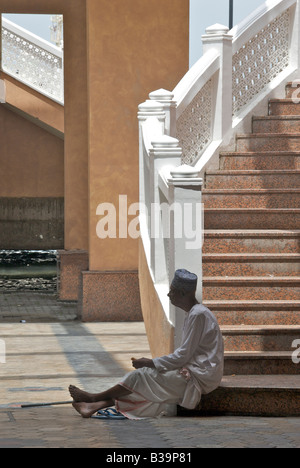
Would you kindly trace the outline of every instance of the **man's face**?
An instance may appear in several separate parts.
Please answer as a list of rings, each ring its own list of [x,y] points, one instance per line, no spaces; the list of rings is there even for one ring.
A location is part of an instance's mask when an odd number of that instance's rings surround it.
[[[176,289],[171,286],[170,289],[170,293],[169,291],[168,296],[172,304],[172,305],[177,306],[182,303],[181,302],[182,296],[181,291],[180,291]]]

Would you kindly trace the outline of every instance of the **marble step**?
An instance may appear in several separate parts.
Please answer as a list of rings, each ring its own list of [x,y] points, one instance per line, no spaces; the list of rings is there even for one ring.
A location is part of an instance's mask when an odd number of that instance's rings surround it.
[[[184,411],[179,408],[179,415],[224,415],[263,416],[267,417],[271,416],[275,417],[300,416],[300,375],[235,375],[233,376],[224,376],[219,388],[213,392],[207,395],[203,395],[201,403],[197,409],[192,412]]]
[[[226,376],[235,374],[236,375],[274,375],[278,374],[283,375],[299,375],[299,364],[295,364],[292,359],[292,355],[295,350],[289,351],[225,351],[224,375]]]
[[[300,116],[284,116],[280,115],[278,116],[259,116],[253,117],[252,122],[252,129],[253,133],[260,133],[264,134],[269,133],[277,133],[281,134],[284,133],[288,134],[295,133],[300,133]]]
[[[221,326],[226,325],[230,326],[233,325],[261,325],[299,325],[300,321],[300,299],[296,300],[272,300],[274,299],[266,300],[262,299],[258,300],[239,300],[237,297],[231,300],[210,300],[204,299],[203,301],[205,305],[213,312]]]
[[[292,230],[239,230],[204,230],[204,240],[203,253],[232,253],[236,254],[241,253],[276,253],[300,253],[300,231]]]
[[[274,230],[283,228],[291,230],[293,229],[300,230],[300,209],[290,208],[292,209],[256,208],[207,208],[204,212],[204,222],[205,230],[212,230],[227,229],[231,230],[240,229],[244,230],[251,229],[251,230],[260,228]]]
[[[300,325],[230,325],[226,326],[221,326],[226,351],[290,351],[296,349],[295,344],[299,341],[299,348],[300,346]]]
[[[267,208],[300,208],[300,188],[298,189],[238,189],[203,189],[202,198],[205,208]]]
[[[300,301],[300,277],[246,277],[223,277],[203,277],[203,301],[231,300],[250,301]]]
[[[270,99],[269,101],[268,110],[268,114],[271,116],[277,115],[286,116],[299,116],[300,114],[300,103],[299,99],[287,98],[283,99]]]
[[[220,169],[223,170],[294,170],[300,170],[300,152],[284,151],[267,151],[265,152],[224,152],[220,153]]]
[[[296,134],[288,133],[270,133],[266,134],[262,133],[254,133],[252,134],[242,134],[236,136],[236,151],[240,152],[241,151],[300,151],[300,133],[294,133]]]
[[[239,253],[235,254],[231,253],[204,253],[202,258],[203,264],[203,274],[205,277],[214,276],[264,276],[268,277],[289,276],[300,276],[300,253],[291,254],[255,253]]]
[[[292,188],[295,189],[300,188],[300,170],[221,170],[218,171],[207,171],[205,178],[205,189],[279,189],[277,188],[286,189]]]

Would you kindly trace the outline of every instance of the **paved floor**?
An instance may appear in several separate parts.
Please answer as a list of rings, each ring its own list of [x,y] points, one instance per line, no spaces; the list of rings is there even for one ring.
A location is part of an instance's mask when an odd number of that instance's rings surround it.
[[[119,448],[182,449],[211,447],[216,448],[231,447],[300,448],[300,418],[201,417],[162,418],[155,420],[133,421],[121,421],[83,420],[73,409],[71,405],[37,408],[20,409],[20,404],[70,400],[67,389],[70,382],[91,391],[101,390],[115,384],[124,373],[131,370],[130,358],[136,356],[151,357],[143,323],[82,323],[74,321],[75,307],[71,304],[66,313],[65,305],[57,302],[55,296],[41,297],[40,301],[37,294],[27,298],[12,294],[0,299],[0,318],[5,306],[9,310],[11,319],[0,319],[0,448],[7,447],[56,447]],[[27,323],[20,323],[21,318]]]
[[[38,292],[14,292],[12,293],[0,291],[0,323],[10,323],[19,322],[24,319],[28,322],[45,322],[68,321],[73,321],[77,316],[77,303],[58,301],[56,295],[53,293],[50,294]]]

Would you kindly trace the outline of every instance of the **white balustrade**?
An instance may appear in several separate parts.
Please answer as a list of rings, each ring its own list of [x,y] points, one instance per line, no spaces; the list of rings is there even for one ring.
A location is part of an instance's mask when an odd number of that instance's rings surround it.
[[[203,56],[187,73],[173,91],[174,99],[177,103],[177,130],[174,135],[179,139],[183,150],[183,161],[191,165],[196,165],[202,173],[221,144],[226,145],[234,135],[237,125],[249,116],[257,104],[273,92],[273,98],[283,82],[293,78],[299,67],[299,0],[268,0],[238,25],[229,31],[227,27],[217,24],[207,28],[206,33],[203,37]]]
[[[199,235],[203,236],[203,213],[201,201],[202,177],[207,167],[219,160],[219,151],[231,144],[238,129],[250,124],[255,109],[271,97],[281,97],[287,81],[297,80],[300,54],[300,0],[268,0],[231,31],[225,26],[216,24],[208,28],[203,38],[203,55],[178,84],[173,91],[159,90],[150,94],[150,99],[139,107],[140,145],[140,190],[141,214],[141,235],[152,279],[166,316],[175,327],[175,340],[181,325],[180,314],[170,305],[166,296],[171,279],[177,268],[187,268],[199,275],[198,298],[202,299],[202,244],[199,240]],[[185,227],[190,227],[194,234],[198,234],[191,243]],[[150,208],[154,205],[160,209],[159,215]],[[165,222],[162,207],[169,213]],[[191,216],[188,225],[184,216]],[[188,206],[190,211],[184,209]]]
[[[63,105],[64,101],[64,81],[63,58],[63,50],[57,47],[6,19],[2,17],[2,46],[1,67],[3,71],[30,87]]]

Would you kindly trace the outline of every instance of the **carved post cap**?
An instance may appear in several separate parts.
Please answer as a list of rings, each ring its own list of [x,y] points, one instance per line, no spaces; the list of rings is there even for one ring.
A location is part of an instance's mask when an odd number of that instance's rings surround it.
[[[167,135],[162,135],[162,136],[150,142],[152,143],[153,148],[178,148],[179,146],[179,140],[175,138],[171,137]]]
[[[174,96],[175,95],[171,92],[162,88],[161,89],[154,91],[149,94],[150,100],[160,101],[164,101],[168,102],[173,100]]]
[[[206,34],[209,35],[217,35],[226,34],[229,32],[229,28],[227,26],[217,23],[213,25],[206,28]]]
[[[153,100],[148,100],[138,106],[138,120],[143,121],[150,117],[155,117],[159,119],[161,121],[165,121],[166,115],[165,113],[163,104]]]
[[[171,170],[170,171],[170,175],[174,178],[198,178],[201,176],[200,175],[199,171],[195,168],[191,166],[184,164]]]
[[[163,112],[164,110],[163,105],[160,103],[156,101],[152,100],[148,100],[138,106],[139,111],[144,113],[145,112],[152,113]]]

